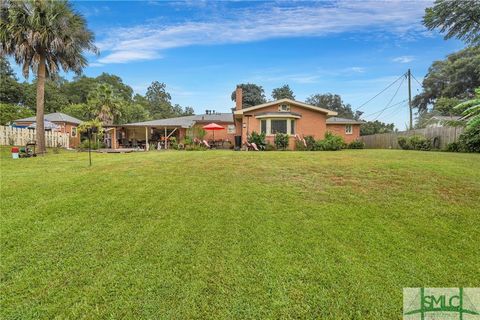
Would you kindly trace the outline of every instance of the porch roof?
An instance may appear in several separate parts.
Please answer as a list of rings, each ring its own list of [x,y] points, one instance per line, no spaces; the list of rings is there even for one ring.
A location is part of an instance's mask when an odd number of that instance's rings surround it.
[[[153,120],[141,122],[125,124],[121,126],[132,127],[175,127],[188,128],[192,127],[195,123],[200,122],[222,122],[233,123],[233,115],[230,113],[217,113],[213,114],[207,114],[195,115],[163,119]]]

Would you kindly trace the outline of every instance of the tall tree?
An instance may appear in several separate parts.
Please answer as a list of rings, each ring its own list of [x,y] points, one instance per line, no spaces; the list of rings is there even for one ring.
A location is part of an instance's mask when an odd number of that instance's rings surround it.
[[[184,117],[185,116],[194,115],[195,113],[194,109],[192,107],[186,106],[183,112]]]
[[[109,84],[114,91],[116,95],[120,95],[125,101],[131,101],[133,93],[133,89],[129,86],[124,83],[122,79],[118,76],[106,73],[102,73],[102,74],[95,78],[96,82],[104,83]]]
[[[61,110],[66,105],[69,103],[68,95],[64,91],[66,86],[67,81],[62,78],[57,76],[53,76],[53,77],[45,79],[44,90],[44,110],[46,113],[57,112]],[[26,83],[24,86],[24,104],[29,108],[35,112],[36,107],[37,93],[37,84],[38,80],[36,79],[30,84]]]
[[[329,93],[324,94],[316,94],[311,96],[307,98],[306,103],[312,105],[334,111],[338,112],[338,117],[342,117],[352,119],[357,118],[352,109],[350,104],[344,103],[340,95]]]
[[[37,126],[36,137],[39,153],[45,153],[44,108],[45,78],[57,74],[60,68],[66,72],[71,71],[80,74],[83,67],[87,66],[87,60],[83,54],[83,50],[98,51],[93,43],[94,39],[93,33],[87,29],[85,19],[73,10],[69,3],[64,0],[25,0],[21,1],[7,0],[2,0],[0,10],[0,33],[1,53],[13,56],[16,62],[22,66],[24,76],[28,77],[31,68],[37,77],[36,110],[36,120]]]
[[[442,33],[445,33],[445,39],[456,38],[472,45],[480,45],[480,0],[435,0],[433,7],[427,8],[423,21],[425,26],[430,30],[433,30],[439,28]]]
[[[146,100],[148,101],[150,114],[154,119],[159,119],[171,117],[174,113],[172,109],[171,100],[171,96],[166,90],[166,84],[155,81],[148,87],[146,94]]]
[[[84,75],[75,76],[72,81],[65,83],[63,90],[65,93],[70,104],[75,104],[86,103],[88,99],[88,96],[91,91],[95,90],[99,83],[95,78],[88,77]]]
[[[91,107],[95,116],[99,120],[105,125],[110,125],[114,123],[120,117],[124,102],[121,96],[117,95],[111,85],[104,83],[102,83],[90,94],[88,100]]]
[[[394,131],[394,127],[395,127],[393,123],[389,124],[381,122],[377,120],[373,121],[369,121],[362,124],[361,123],[360,130],[360,135],[370,135],[380,133],[389,133]]]
[[[429,108],[435,108],[438,99],[442,97],[449,98],[456,98],[461,100],[473,98],[475,89],[480,86],[480,46],[478,47],[470,47],[449,55],[445,60],[435,61],[429,69],[427,74],[422,82],[423,92],[414,97],[413,106],[418,109],[419,113],[427,112]]]
[[[244,84],[238,84],[242,89],[242,108],[245,108],[265,103],[266,101],[265,95],[263,87],[255,84],[249,83]],[[231,95],[231,100],[235,102],[236,100],[236,91],[233,91]]]
[[[272,92],[272,98],[275,100],[285,99],[289,99],[294,100],[295,98],[293,91],[290,88],[288,84],[286,84],[281,87],[273,89]]]
[[[24,98],[24,84],[19,83],[13,70],[10,65],[9,61],[4,57],[0,55],[0,102],[6,103],[17,104],[23,102]]]
[[[29,109],[23,106],[17,104],[5,103],[0,102],[0,125],[6,125],[15,120],[22,118],[30,117],[34,115],[32,111]]]

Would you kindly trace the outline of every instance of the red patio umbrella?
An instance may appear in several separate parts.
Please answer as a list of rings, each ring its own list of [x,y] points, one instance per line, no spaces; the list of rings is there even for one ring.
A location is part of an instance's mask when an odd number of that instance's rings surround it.
[[[215,142],[214,136],[214,132],[217,130],[221,130],[225,129],[224,127],[215,123],[211,123],[204,126],[203,125],[203,129],[211,131],[209,130],[211,130],[213,134],[213,139]]]

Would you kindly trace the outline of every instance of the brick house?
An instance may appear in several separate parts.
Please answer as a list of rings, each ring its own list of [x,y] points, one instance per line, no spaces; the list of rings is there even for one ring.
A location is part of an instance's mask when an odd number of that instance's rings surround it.
[[[294,150],[296,137],[313,136],[316,140],[323,139],[327,130],[341,136],[348,143],[354,141],[359,138],[361,121],[336,117],[336,112],[301,102],[288,99],[282,99],[242,109],[242,90],[239,86],[236,91],[236,106],[231,113],[224,113],[208,112],[204,114],[155,120],[119,125],[106,126],[105,141],[108,147],[113,149],[135,147],[148,147],[152,143],[168,148],[168,144],[174,136],[177,142],[183,141],[187,135],[195,135],[196,129],[213,122],[224,127],[224,130],[215,131],[215,140],[220,142],[225,147],[233,146],[235,142],[235,136],[241,136],[243,144],[254,130],[258,133],[265,132],[267,142],[274,144],[274,136],[276,132],[286,133],[290,135],[289,148]],[[210,130],[203,139],[209,141],[213,139],[213,134]]]
[[[289,99],[283,99],[245,108],[242,108],[242,90],[239,86],[236,90],[236,106],[234,112],[236,134],[242,136],[242,141],[246,141],[247,136],[254,131],[258,133],[265,133],[268,142],[273,144],[274,136],[276,132],[286,133],[290,135],[289,148],[294,150],[295,142],[295,136],[305,137],[306,136],[313,136],[316,140],[323,139],[327,131],[342,136],[347,143],[354,141],[360,136],[360,126],[363,122],[350,119],[336,117],[337,112]]]
[[[78,127],[82,121],[76,118],[60,112],[45,114],[44,119],[57,125],[59,128],[55,130],[69,136],[69,146],[72,148],[78,147],[80,143],[80,135],[77,131]],[[26,118],[14,120],[13,124],[18,127],[27,127],[31,125],[36,122],[36,116]]]

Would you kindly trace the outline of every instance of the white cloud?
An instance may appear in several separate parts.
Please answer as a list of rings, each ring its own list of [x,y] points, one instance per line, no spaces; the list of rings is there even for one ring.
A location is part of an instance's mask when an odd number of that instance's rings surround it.
[[[366,69],[362,67],[353,67],[349,68],[345,71],[350,71],[356,73],[364,73]]]
[[[414,60],[414,57],[412,56],[398,56],[400,57],[393,58],[392,61],[400,63],[408,63]]]
[[[248,9],[230,9],[215,15],[211,15],[208,21],[187,22],[170,25],[162,25],[158,23],[152,23],[110,30],[104,39],[98,45],[107,55],[98,61],[104,63],[120,63],[138,60],[156,59],[160,57],[159,52],[166,49],[194,45],[203,45],[248,42],[280,37],[319,36],[350,31],[382,31],[410,37],[421,36],[424,29],[420,24],[424,9],[428,2],[394,0],[390,1],[344,1],[328,3],[323,2],[311,3],[295,6],[277,6],[271,4]]]
[[[132,61],[160,59],[159,58],[163,57],[155,51],[147,51],[125,50],[118,50],[120,51],[115,51],[107,56],[98,60],[99,64],[118,63],[124,63]]]
[[[100,67],[104,65],[103,63],[93,62],[94,63],[89,63],[89,65],[87,66],[92,67]]]

